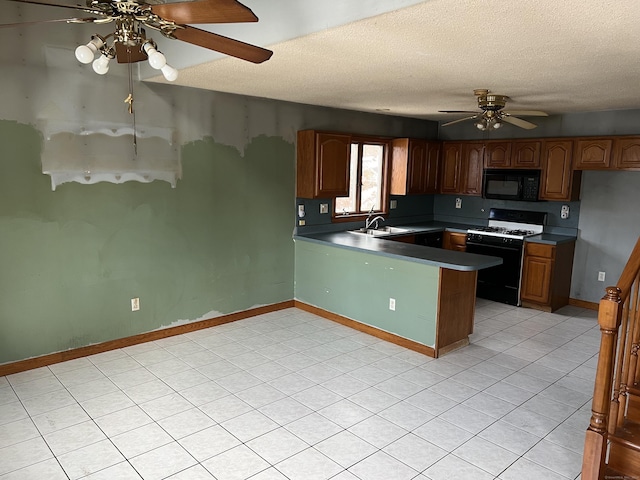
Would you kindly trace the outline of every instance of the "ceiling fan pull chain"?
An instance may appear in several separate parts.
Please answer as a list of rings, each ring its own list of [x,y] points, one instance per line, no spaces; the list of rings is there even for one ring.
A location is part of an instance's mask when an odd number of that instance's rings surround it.
[[[137,134],[136,121],[135,110],[133,107],[134,97],[133,92],[134,88],[133,79],[133,65],[129,60],[128,65],[129,94],[124,102],[129,104],[128,110],[132,117],[133,138],[134,156],[137,157]],[[130,60],[131,56],[131,47],[127,47],[127,53]]]

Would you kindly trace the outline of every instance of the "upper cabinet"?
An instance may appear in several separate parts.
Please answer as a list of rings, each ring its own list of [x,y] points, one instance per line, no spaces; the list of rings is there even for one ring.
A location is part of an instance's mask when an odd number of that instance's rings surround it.
[[[484,164],[484,168],[511,168],[511,142],[507,141],[485,141]]]
[[[484,162],[484,168],[489,169],[536,169],[540,168],[541,140],[516,140],[512,141],[498,140],[485,141]]]
[[[569,201],[579,199],[581,180],[581,172],[572,170],[573,139],[568,140],[551,140],[544,141],[541,160],[542,166],[540,193],[539,199],[544,200]]]
[[[476,195],[481,195],[482,183],[483,160],[484,144],[473,142],[444,142],[442,148],[441,176],[440,177],[440,193],[449,194]]]
[[[511,168],[538,169],[540,168],[540,161],[542,140],[517,140],[512,142],[511,143],[511,157],[512,163]]]
[[[351,135],[347,134],[329,133],[310,130],[298,131],[297,140],[297,173],[296,196],[302,198],[331,198],[348,196],[349,190],[349,171],[351,144]]]
[[[441,177],[440,175],[440,193],[447,194],[454,194],[459,193],[462,185],[461,175],[462,169],[462,153],[463,143],[457,142],[444,142],[442,146]]]
[[[613,150],[613,163],[616,169],[640,169],[640,136],[636,136],[632,137],[619,137],[614,139]]]
[[[463,148],[462,165],[462,187],[459,193],[466,195],[473,195],[480,196],[482,192],[483,164],[484,145],[481,143],[466,143]]]
[[[577,139],[575,143],[574,164],[574,169],[578,170],[587,169],[603,169],[610,168],[612,156],[613,142],[612,138],[593,137],[591,138],[583,138]]]
[[[391,189],[390,193],[394,195],[423,194],[436,193],[438,188],[440,142],[432,142],[420,139],[400,138],[392,141]]]

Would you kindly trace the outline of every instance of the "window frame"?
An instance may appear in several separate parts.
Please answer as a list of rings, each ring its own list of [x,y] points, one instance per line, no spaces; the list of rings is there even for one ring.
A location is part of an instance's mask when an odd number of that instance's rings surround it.
[[[391,177],[390,170],[391,139],[382,137],[352,135],[350,145],[358,144],[358,154],[357,177],[360,181],[356,182],[356,208],[360,209],[361,196],[362,160],[363,144],[378,145],[383,147],[382,169],[382,173],[380,202],[381,208],[372,212],[376,215],[388,215],[389,211],[389,197]],[[332,218],[332,222],[350,222],[364,220],[369,216],[369,212],[359,212],[343,214],[335,211],[336,197],[333,198]]]

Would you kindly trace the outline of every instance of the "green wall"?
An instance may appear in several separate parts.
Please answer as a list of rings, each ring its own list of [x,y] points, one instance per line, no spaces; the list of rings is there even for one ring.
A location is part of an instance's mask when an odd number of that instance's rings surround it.
[[[295,299],[304,302],[432,347],[435,347],[435,331],[438,299],[439,268],[433,266],[364,253],[337,247],[330,247],[303,240],[295,240]],[[389,298],[396,298],[396,311],[389,310]]]
[[[11,121],[0,121],[0,363],[8,362],[123,337],[183,322],[293,299],[294,247],[291,237],[294,199],[294,145],[280,137],[252,137],[242,153],[208,137],[182,146],[183,178],[173,190],[167,182],[81,185],[73,183],[62,185],[53,193],[48,176],[41,174],[40,157],[42,135],[33,127]],[[140,297],[141,311],[130,312],[130,298]]]

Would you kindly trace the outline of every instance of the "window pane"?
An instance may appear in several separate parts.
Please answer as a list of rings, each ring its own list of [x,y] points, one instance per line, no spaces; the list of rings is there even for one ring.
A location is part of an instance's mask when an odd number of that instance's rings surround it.
[[[382,174],[384,147],[380,145],[371,145],[363,144],[361,195],[361,212],[368,212],[372,207],[374,211],[381,211],[382,185]]]
[[[357,185],[358,177],[357,179],[358,161],[358,144],[351,144],[350,171],[350,176],[349,197],[342,197],[336,198],[335,209],[336,214],[349,213],[356,213],[356,207]]]

